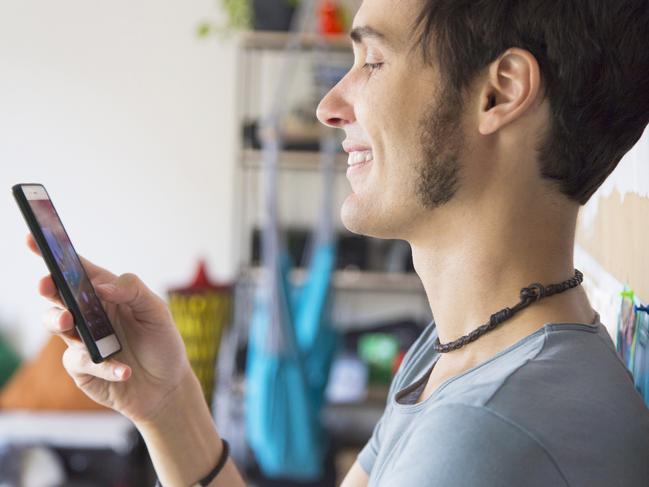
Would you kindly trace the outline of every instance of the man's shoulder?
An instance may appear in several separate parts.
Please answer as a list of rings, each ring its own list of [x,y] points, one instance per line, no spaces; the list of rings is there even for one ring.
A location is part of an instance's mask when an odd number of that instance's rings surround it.
[[[612,343],[602,326],[574,325],[549,325],[477,367],[442,384],[427,400],[416,404],[402,405],[390,399],[383,440],[391,453],[407,449],[407,454],[384,453],[379,464],[393,463],[395,468],[382,469],[381,480],[388,485],[405,471],[412,485],[427,484],[434,477],[439,484],[488,485],[611,485],[617,479],[625,479],[626,485],[635,485],[649,478],[649,471],[645,459],[649,451],[649,414],[615,353]],[[434,325],[430,325],[411,349],[395,380],[393,394],[422,380],[435,357],[432,345],[436,336]]]
[[[617,355],[612,342],[603,325],[567,324],[551,324],[544,327],[543,340],[536,348],[534,356],[526,357],[515,366],[491,395],[485,399],[483,404],[509,417],[511,412],[537,417],[583,415],[584,408],[588,409],[593,419],[599,407],[609,413],[613,404],[620,408],[630,408],[642,413],[643,404],[634,388],[631,376]]]
[[[449,394],[439,409],[433,408],[426,419],[433,424],[443,420],[450,430],[462,428],[468,417],[477,436],[475,441],[486,442],[501,448],[506,441],[516,445],[521,452],[536,452],[544,455],[547,461],[569,485],[603,485],[616,478],[626,478],[631,486],[640,479],[648,480],[649,472],[645,459],[649,451],[649,412],[635,389],[628,373],[619,359],[603,326],[589,328],[585,325],[554,325],[546,327],[543,340],[530,348],[527,357],[499,370],[497,366]]]

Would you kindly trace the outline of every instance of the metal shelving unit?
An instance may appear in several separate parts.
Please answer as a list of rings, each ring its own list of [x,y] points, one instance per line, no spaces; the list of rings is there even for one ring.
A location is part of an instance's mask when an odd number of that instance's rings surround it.
[[[332,284],[336,291],[378,292],[403,293],[423,292],[423,286],[418,276],[414,273],[395,273],[368,271],[351,270],[338,270],[334,272]],[[242,277],[256,283],[263,273],[263,269],[259,267],[250,267],[243,273]],[[300,268],[293,271],[291,277],[294,283],[298,284],[304,281],[306,274],[305,270]]]

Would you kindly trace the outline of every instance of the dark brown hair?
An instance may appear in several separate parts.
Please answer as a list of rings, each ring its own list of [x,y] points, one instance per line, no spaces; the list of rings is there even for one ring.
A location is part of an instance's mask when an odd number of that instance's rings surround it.
[[[562,193],[583,205],[612,171],[626,152],[637,142],[649,120],[649,0],[424,0],[424,5],[417,21],[423,55],[428,62],[437,66],[448,85],[459,91],[466,89],[477,73],[510,47],[526,49],[534,55],[540,67],[545,95],[550,102],[552,123],[539,148],[540,174],[557,182]]]

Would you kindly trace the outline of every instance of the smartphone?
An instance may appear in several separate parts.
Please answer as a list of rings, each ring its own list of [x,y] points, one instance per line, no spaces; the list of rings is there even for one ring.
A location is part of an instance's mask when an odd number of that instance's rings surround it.
[[[14,197],[41,252],[62,300],[73,316],[76,330],[87,348],[94,363],[100,363],[121,350],[121,345],[78,255],[75,250],[44,186],[40,184],[16,184],[12,189]]]

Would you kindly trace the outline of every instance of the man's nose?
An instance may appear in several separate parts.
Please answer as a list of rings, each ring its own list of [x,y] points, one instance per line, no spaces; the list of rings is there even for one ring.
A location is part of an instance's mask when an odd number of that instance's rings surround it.
[[[316,116],[321,123],[328,126],[336,128],[342,128],[346,125],[355,122],[353,107],[349,100],[349,95],[344,84],[345,78],[336,85],[323,97],[318,106],[316,112]]]

